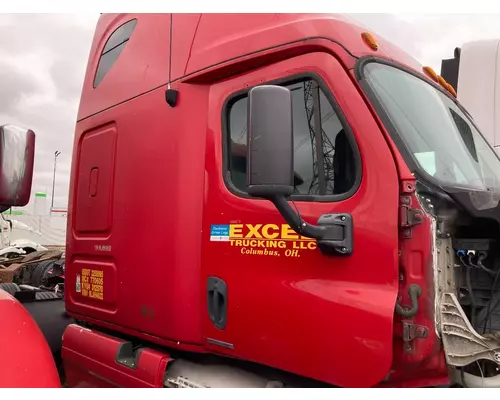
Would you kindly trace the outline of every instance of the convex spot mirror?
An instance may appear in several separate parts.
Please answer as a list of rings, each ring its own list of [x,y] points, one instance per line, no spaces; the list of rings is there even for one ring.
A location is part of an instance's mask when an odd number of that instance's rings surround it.
[[[29,202],[31,190],[34,164],[35,140],[35,133],[31,130],[13,125],[2,125],[0,128],[0,208],[5,210],[13,206],[24,206]]]
[[[294,190],[293,129],[292,98],[290,90],[281,86],[263,85],[252,88],[249,93],[247,117],[247,191],[251,196],[271,199],[277,196],[290,196]]]

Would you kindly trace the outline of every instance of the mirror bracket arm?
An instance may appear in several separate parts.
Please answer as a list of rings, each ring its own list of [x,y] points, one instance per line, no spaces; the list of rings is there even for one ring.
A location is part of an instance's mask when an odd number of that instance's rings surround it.
[[[286,221],[295,232],[303,236],[316,239],[320,249],[324,254],[333,255],[348,255],[352,254],[353,248],[353,223],[351,214],[326,214],[321,216],[318,220],[318,225],[310,224],[301,219],[300,215],[292,208],[284,196],[276,196],[269,199],[275,206]]]
[[[303,236],[316,239],[322,239],[326,232],[326,227],[322,227],[313,225],[306,222],[302,220],[300,216],[290,205],[287,200],[284,196],[279,195],[270,199],[272,203],[273,203],[285,220],[295,232]]]

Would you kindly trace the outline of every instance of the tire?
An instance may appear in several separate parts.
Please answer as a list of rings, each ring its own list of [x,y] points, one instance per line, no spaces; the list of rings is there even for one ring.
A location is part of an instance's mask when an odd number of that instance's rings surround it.
[[[39,263],[35,268],[31,277],[30,284],[35,287],[40,287],[48,271],[52,268],[54,263],[55,263],[55,260],[47,260]]]
[[[0,283],[0,290],[4,290],[5,291],[11,295],[14,296],[16,292],[17,292],[21,290],[17,284],[13,283]]]

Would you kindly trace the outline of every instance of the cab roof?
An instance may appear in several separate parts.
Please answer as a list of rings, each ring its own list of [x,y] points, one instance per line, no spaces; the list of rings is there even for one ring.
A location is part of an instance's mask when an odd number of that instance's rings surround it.
[[[344,15],[322,14],[102,14],[98,21],[91,48],[84,81],[78,116],[80,120],[159,87],[233,60],[291,43],[321,38],[334,41],[355,57],[372,54],[387,58],[420,71],[422,67],[416,60],[391,43],[372,33],[378,42],[378,49],[375,54],[361,39],[361,33],[368,31]],[[122,36],[122,49],[103,78],[97,83],[95,78],[101,57],[117,39],[115,33],[131,30],[129,37]],[[134,19],[134,24],[128,24],[124,29],[116,30]],[[170,44],[172,57],[170,61]]]

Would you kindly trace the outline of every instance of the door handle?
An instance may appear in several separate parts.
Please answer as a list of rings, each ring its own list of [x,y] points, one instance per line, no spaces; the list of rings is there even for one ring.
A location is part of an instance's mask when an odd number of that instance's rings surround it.
[[[207,301],[208,313],[211,320],[215,327],[221,330],[225,328],[227,317],[227,286],[224,280],[216,277],[209,277],[207,281]]]

